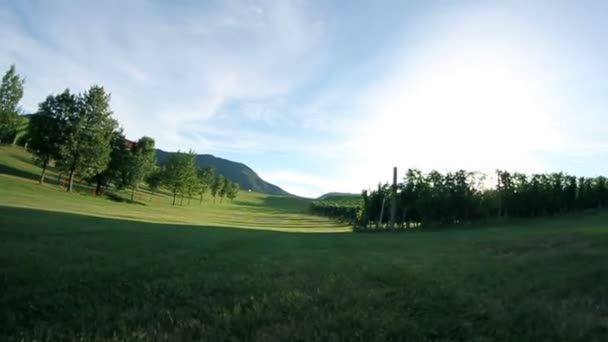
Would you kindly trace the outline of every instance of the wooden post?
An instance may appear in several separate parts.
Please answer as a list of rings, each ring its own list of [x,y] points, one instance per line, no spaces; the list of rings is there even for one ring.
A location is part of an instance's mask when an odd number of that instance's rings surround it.
[[[383,217],[384,213],[385,204],[386,198],[383,198],[382,203],[382,205],[380,215],[377,221],[376,225],[376,229],[379,229],[382,222]]]
[[[390,229],[394,229],[397,209],[397,167],[394,167],[393,172],[393,184],[391,190],[391,202],[390,221],[389,225]]]

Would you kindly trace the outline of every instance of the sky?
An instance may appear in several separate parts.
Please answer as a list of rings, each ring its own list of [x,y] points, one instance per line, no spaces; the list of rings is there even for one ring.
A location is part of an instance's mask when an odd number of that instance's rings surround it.
[[[97,83],[112,93],[111,107],[130,140],[146,135],[155,138],[157,147],[170,151],[191,149],[247,164],[263,178],[296,195],[315,197],[329,191],[358,192],[390,178],[395,165],[403,175],[407,168],[446,171],[462,169],[491,173],[497,168],[525,172],[563,171],[582,176],[608,175],[608,1],[465,1],[290,1],[159,1],[86,1],[0,0],[0,70],[14,64],[27,81],[21,105],[26,112],[35,112],[40,101],[67,88],[78,93]]]

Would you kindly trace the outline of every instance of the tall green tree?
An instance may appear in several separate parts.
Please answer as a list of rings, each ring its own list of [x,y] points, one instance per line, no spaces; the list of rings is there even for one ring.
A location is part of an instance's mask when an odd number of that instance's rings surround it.
[[[112,132],[110,159],[105,169],[91,177],[91,179],[96,185],[96,194],[102,194],[108,186],[112,183],[119,189],[127,185],[130,164],[130,153],[125,136],[121,128]]]
[[[23,96],[24,90],[24,86],[25,80],[16,71],[15,65],[11,65],[9,69],[2,78],[0,86],[0,143],[14,143],[18,126],[20,121],[18,104]]]
[[[49,96],[44,102],[40,103],[38,113],[32,116],[29,122],[28,129],[29,142],[28,146],[42,169],[41,175],[39,180],[40,184],[44,183],[46,172],[51,160],[56,159],[58,156],[63,137],[58,113],[61,109],[58,105],[55,97]]]
[[[63,171],[68,172],[68,191],[72,192],[74,177],[78,175],[85,178],[95,175],[105,169],[110,159],[112,133],[117,127],[117,122],[112,119],[112,112],[110,108],[110,97],[101,86],[93,86],[81,96],[73,95],[67,90],[57,98],[68,109],[61,113],[66,115],[60,120],[64,126],[64,139],[60,151],[60,167]]]
[[[137,141],[130,151],[130,156],[127,171],[127,184],[125,184],[131,188],[131,199],[133,202],[135,192],[138,186],[153,169],[156,163],[155,144],[154,139],[144,136]]]
[[[220,187],[218,193],[218,194],[220,198],[220,203],[224,203],[223,202],[224,197],[226,197],[230,190],[230,180],[224,177],[222,177]]]
[[[199,183],[200,183],[198,188],[200,197],[200,203],[202,203],[204,194],[210,189],[214,181],[215,177],[215,169],[211,167],[206,167],[199,170],[198,175]]]
[[[200,183],[197,172],[199,172],[198,171],[194,165],[193,170],[195,172],[191,172],[188,176],[188,178],[186,186],[186,194],[188,198],[187,204],[189,205],[193,195],[199,193],[201,184]]]
[[[192,179],[196,177],[195,160],[194,152],[185,153],[179,151],[170,155],[163,166],[163,184],[173,193],[173,206],[176,202],[176,198],[178,193],[182,195],[182,200],[184,194],[188,189],[189,184],[191,183]]]
[[[229,182],[228,190],[226,195],[230,201],[233,201],[237,196],[240,189],[240,187],[238,183],[234,182]]]
[[[220,192],[223,188],[225,181],[225,180],[224,176],[220,175],[219,175],[214,178],[214,179],[211,185],[211,194],[214,200],[214,204],[216,202],[216,198],[220,193]]]
[[[163,169],[158,167],[154,167],[153,169],[148,175],[145,179],[145,181],[153,194],[157,192],[163,183]]]

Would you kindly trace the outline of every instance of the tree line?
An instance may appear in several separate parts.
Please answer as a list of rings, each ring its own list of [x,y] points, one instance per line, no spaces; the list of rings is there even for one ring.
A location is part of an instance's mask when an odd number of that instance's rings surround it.
[[[426,173],[416,169],[408,169],[401,181],[396,186],[380,183],[376,188],[362,191],[360,202],[354,210],[352,204],[314,202],[310,209],[313,213],[350,222],[359,230],[402,228],[470,223],[496,218],[549,216],[590,209],[602,208],[608,205],[608,180],[604,177],[577,177],[561,172],[550,173],[526,174],[501,170],[496,171],[494,185],[488,185],[488,175],[462,170],[444,173],[433,171]],[[396,204],[395,219],[391,227],[391,206],[393,199]]]
[[[326,201],[323,200],[319,201],[313,201],[310,205],[310,212],[315,215],[324,216],[346,222],[352,222],[356,219],[360,206],[356,204],[352,204],[330,201]]]
[[[153,138],[144,136],[134,143],[126,139],[123,130],[114,118],[110,105],[110,95],[102,86],[94,85],[82,93],[74,94],[67,89],[61,93],[49,95],[39,106],[37,113],[31,116],[27,130],[26,146],[31,151],[41,168],[40,183],[44,183],[47,170],[52,162],[62,175],[67,175],[66,187],[68,192],[73,191],[75,177],[95,185],[95,194],[102,194],[108,187],[113,186],[118,190],[131,189],[131,201],[139,187],[144,181],[154,192],[163,187],[172,192],[174,206],[178,195],[182,198],[187,197],[189,202],[193,195],[198,194],[202,203],[204,193],[209,191],[215,200],[218,195],[221,203],[225,197],[232,200],[237,196],[239,185],[218,174],[211,168],[197,169],[194,152],[172,154],[162,165],[157,166],[156,159],[155,142]],[[22,116],[18,104],[23,95],[24,79],[17,74],[14,65],[5,73],[0,86],[0,143],[15,143],[16,124]]]
[[[355,224],[363,229],[388,227],[390,222],[390,213],[389,206],[394,197],[397,205],[394,226],[403,227],[468,223],[492,218],[548,216],[595,208],[603,208],[608,202],[608,190],[606,178],[602,176],[590,178],[572,176],[562,172],[529,174],[496,170],[496,184],[490,187],[486,186],[487,175],[461,170],[454,172],[441,173],[437,171],[425,173],[415,169],[408,169],[401,183],[395,186],[380,183],[376,189],[362,191],[362,201]]]
[[[186,152],[178,152],[170,155],[165,163],[163,164],[147,178],[148,183],[153,190],[157,189],[159,185],[163,185],[172,192],[174,206],[178,195],[181,196],[180,205],[183,205],[184,198],[187,198],[188,205],[193,197],[198,196],[200,204],[203,202],[205,193],[210,193],[215,204],[217,196],[220,198],[220,203],[222,203],[224,198],[235,199],[240,189],[238,184],[221,175],[217,174],[213,168],[207,167],[201,169],[197,169],[195,161],[195,155],[193,151]]]

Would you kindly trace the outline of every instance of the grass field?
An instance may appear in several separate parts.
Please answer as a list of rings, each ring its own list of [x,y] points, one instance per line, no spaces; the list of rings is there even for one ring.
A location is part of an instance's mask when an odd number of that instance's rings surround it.
[[[257,193],[240,192],[237,198],[232,202],[226,200],[222,203],[213,203],[212,198],[208,193],[201,206],[198,198],[193,198],[189,206],[184,199],[184,206],[172,206],[172,196],[159,194],[154,195],[144,191],[138,192],[137,196],[140,200],[141,204],[132,204],[113,201],[106,198],[96,198],[91,195],[92,188],[81,185],[79,194],[69,194],[58,186],[56,173],[52,169],[47,177],[49,184],[39,185],[37,181],[41,170],[32,163],[31,156],[19,147],[0,147],[0,186],[3,190],[0,194],[0,205],[40,209],[153,222],[204,225],[289,231],[326,232],[346,231],[351,228],[329,219],[306,214],[311,200],[293,197],[269,196]]]
[[[234,204],[172,207],[166,202],[141,205],[114,202],[106,199],[60,192],[54,185],[39,186],[26,175],[36,171],[21,150],[0,150],[0,165],[11,174],[0,174],[0,340],[257,340],[261,341],[302,340],[571,341],[606,341],[608,328],[608,213],[602,211],[538,220],[508,221],[493,225],[371,234],[338,232],[346,228],[303,213],[307,201],[245,193]],[[285,233],[323,231],[327,234]],[[226,229],[230,226],[258,229]],[[269,222],[256,221],[251,217],[264,218]]]

